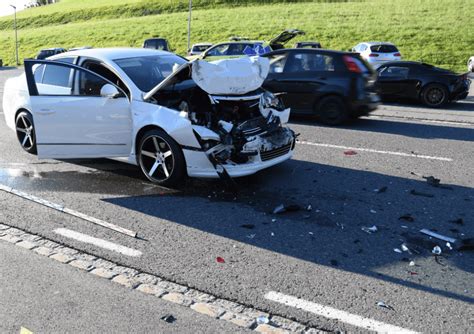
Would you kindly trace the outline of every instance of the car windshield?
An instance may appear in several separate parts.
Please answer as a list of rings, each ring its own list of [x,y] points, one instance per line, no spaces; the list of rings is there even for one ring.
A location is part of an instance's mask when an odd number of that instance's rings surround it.
[[[372,52],[385,53],[394,53],[398,52],[398,49],[393,45],[382,44],[380,45],[374,45],[370,48]]]
[[[113,60],[129,77],[140,90],[144,92],[148,92],[160,83],[178,67],[186,62],[184,59],[175,55],[154,55],[150,56],[145,56]]]
[[[147,40],[145,43],[145,47],[148,48],[163,50],[167,50],[167,42],[163,39],[154,39],[152,40]]]

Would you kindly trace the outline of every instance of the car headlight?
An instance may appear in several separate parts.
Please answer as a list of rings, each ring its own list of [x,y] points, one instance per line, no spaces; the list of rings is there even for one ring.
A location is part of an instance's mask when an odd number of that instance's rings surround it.
[[[285,109],[281,99],[276,95],[270,92],[266,91],[262,94],[261,98],[261,102],[264,108],[272,108],[280,111]]]

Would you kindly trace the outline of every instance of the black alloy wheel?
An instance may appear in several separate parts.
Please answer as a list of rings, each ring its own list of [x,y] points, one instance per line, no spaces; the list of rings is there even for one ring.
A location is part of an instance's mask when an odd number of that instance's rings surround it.
[[[340,97],[334,96],[327,96],[320,100],[316,108],[316,113],[320,119],[322,123],[329,125],[339,125],[344,123],[349,119],[346,106],[344,102]]]
[[[33,119],[30,113],[25,111],[21,111],[17,116],[15,123],[17,137],[20,144],[25,151],[31,154],[36,154],[37,152],[36,140]]]
[[[153,129],[145,133],[141,139],[138,148],[137,156],[139,165],[143,173],[151,182],[165,186],[175,186],[182,182],[186,174],[186,166],[184,156],[180,147],[170,136],[163,131],[158,129]]]
[[[430,84],[423,90],[422,95],[422,99],[423,103],[429,107],[435,108],[443,106],[447,102],[448,98],[448,93],[445,87],[441,85],[437,84]]]

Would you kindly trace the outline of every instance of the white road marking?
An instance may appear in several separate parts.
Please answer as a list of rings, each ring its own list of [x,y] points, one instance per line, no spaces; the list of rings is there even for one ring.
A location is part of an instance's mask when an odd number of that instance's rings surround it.
[[[376,119],[393,118],[401,120],[411,121],[415,121],[425,123],[445,124],[450,125],[471,126],[474,124],[474,121],[461,121],[463,122],[457,121],[441,120],[433,119],[429,119],[413,117],[402,116],[382,115],[371,115],[364,118],[367,119]]]
[[[138,257],[142,255],[142,252],[128,247],[113,243],[109,241],[87,235],[82,233],[67,229],[63,228],[59,228],[54,230],[55,233],[71,239],[74,239],[81,242],[91,244],[95,246],[116,252],[128,256],[134,257]]]
[[[413,334],[418,332],[385,323],[353,314],[327,306],[308,301],[274,291],[270,291],[265,296],[266,299],[309,312],[326,318],[333,319],[361,328],[381,333],[394,333]]]
[[[355,147],[351,147],[338,145],[319,143],[310,142],[306,141],[298,141],[297,143],[305,145],[321,147],[332,148],[365,152],[384,154],[400,156],[405,157],[411,157],[431,160],[435,160],[452,162],[453,160],[452,158],[433,156],[424,155],[413,153],[409,153],[390,151],[378,150],[366,148]]]
[[[58,211],[68,214],[95,224],[115,231],[132,237],[136,237],[137,233],[133,231],[124,228],[102,220],[92,217],[71,209],[65,207],[59,204],[54,203],[30,194],[25,193],[10,187],[0,184],[0,191],[4,191],[34,202],[45,206]]]

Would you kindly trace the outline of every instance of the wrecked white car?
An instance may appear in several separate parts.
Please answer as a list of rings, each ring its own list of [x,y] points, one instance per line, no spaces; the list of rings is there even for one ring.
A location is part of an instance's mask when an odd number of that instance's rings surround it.
[[[292,156],[295,144],[295,134],[284,125],[289,119],[289,109],[285,109],[278,98],[260,88],[268,73],[269,64],[267,59],[258,57],[227,60],[211,63],[201,61],[189,62],[174,54],[161,51],[128,48],[124,49],[88,49],[65,53],[43,61],[25,59],[25,75],[7,80],[5,87],[3,105],[7,125],[14,130],[23,149],[42,158],[70,159],[75,158],[119,158],[139,166],[149,181],[169,186],[179,183],[187,175],[192,177],[221,178],[245,176],[287,160]]]

